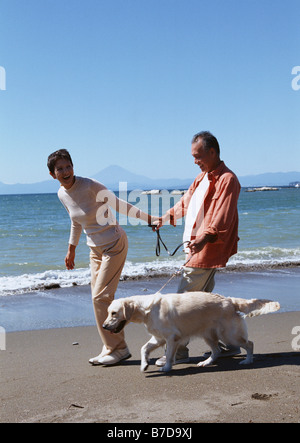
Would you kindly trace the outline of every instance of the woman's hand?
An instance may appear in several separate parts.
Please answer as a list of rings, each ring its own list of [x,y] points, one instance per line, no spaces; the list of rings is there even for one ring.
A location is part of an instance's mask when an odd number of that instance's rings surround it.
[[[152,223],[151,221],[152,226],[152,230],[155,231],[161,228],[162,226],[170,221],[170,217],[169,214],[165,214],[164,216],[160,217],[152,217]]]
[[[159,229],[162,225],[162,219],[161,217],[151,216],[151,226],[153,231],[155,231]]]
[[[74,245],[69,244],[69,246],[67,254],[65,258],[65,264],[67,269],[70,270],[74,269],[75,265],[75,252],[76,246]]]

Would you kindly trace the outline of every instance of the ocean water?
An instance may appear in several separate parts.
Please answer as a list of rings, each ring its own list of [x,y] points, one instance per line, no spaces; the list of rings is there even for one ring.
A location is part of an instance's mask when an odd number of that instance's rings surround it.
[[[89,261],[89,249],[86,244],[84,232],[76,251],[76,270],[66,271],[64,264],[64,258],[67,250],[70,226],[69,216],[55,194],[35,194],[33,195],[0,195],[0,296],[15,295],[42,289],[54,284],[63,287],[88,284],[90,280]],[[240,240],[238,253],[229,260],[228,268],[236,271],[255,268],[266,269],[300,265],[300,190],[295,188],[279,188],[279,191],[249,192],[242,188],[238,206],[240,223],[239,232]],[[179,250],[175,257],[169,257],[163,248],[160,257],[155,256],[156,235],[147,225],[138,223],[136,219],[127,219],[122,214],[119,220],[129,239],[129,250],[127,260],[122,275],[122,280],[145,277],[170,275],[184,263],[185,257],[183,251]],[[180,196],[167,191],[160,195],[146,195],[138,191],[119,195],[146,211],[152,211],[153,215],[161,214],[179,200]],[[182,241],[184,221],[176,227],[164,226],[161,230],[161,235],[168,248],[173,251]]]

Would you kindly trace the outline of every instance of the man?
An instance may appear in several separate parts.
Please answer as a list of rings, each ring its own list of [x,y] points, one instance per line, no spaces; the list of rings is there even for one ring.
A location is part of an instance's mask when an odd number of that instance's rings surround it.
[[[184,267],[184,271],[178,289],[178,293],[197,291],[212,292],[215,284],[214,279],[217,268],[225,267],[229,258],[237,252],[238,234],[238,215],[237,204],[240,191],[240,184],[235,174],[221,161],[219,144],[216,138],[207,130],[196,134],[192,140],[191,152],[195,162],[200,168],[202,172],[198,175],[188,190],[178,203],[163,216],[157,226],[158,229],[168,221],[175,227],[178,219],[185,216],[185,227],[183,239],[190,242],[186,248],[188,262]],[[188,347],[179,345],[175,359],[175,363],[188,362]],[[229,355],[236,355],[240,350],[231,347],[222,349]],[[165,366],[165,355],[155,363],[159,366]]]

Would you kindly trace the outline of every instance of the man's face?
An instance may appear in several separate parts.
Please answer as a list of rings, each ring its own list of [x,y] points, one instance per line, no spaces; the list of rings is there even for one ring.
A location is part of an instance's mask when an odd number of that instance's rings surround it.
[[[191,153],[194,158],[195,164],[199,166],[202,172],[210,172],[215,169],[216,161],[216,154],[215,149],[211,148],[207,151],[204,149],[202,140],[200,139],[193,143],[192,144]]]

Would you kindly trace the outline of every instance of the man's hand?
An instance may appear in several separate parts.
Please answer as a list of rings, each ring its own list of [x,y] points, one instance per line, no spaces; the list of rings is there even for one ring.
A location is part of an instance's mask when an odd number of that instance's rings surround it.
[[[75,252],[76,246],[74,245],[69,244],[69,246],[67,254],[65,258],[65,264],[67,269],[70,270],[74,269],[75,265]]]
[[[195,239],[190,241],[188,247],[190,250],[192,255],[193,255],[199,252],[204,248],[206,244],[214,241],[216,237],[216,236],[209,234],[203,234],[202,236],[198,237]]]

